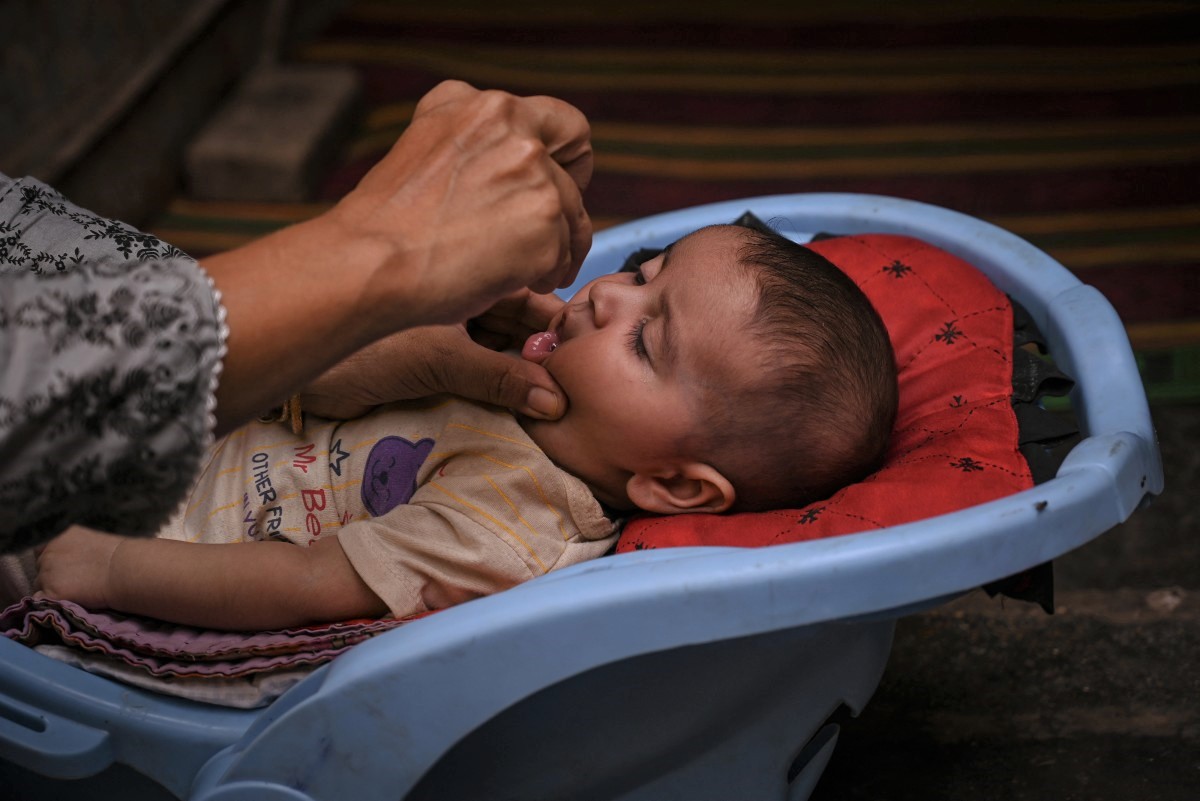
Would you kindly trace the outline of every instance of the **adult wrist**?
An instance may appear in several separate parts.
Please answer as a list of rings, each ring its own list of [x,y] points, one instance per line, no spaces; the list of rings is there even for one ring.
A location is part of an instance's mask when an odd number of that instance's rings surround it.
[[[412,252],[404,246],[404,236],[397,232],[378,233],[366,222],[371,216],[370,207],[347,198],[310,223],[316,228],[315,239],[326,252],[336,254],[337,263],[332,269],[349,269],[358,289],[355,305],[357,322],[365,326],[368,343],[401,330],[434,322],[427,303],[421,302],[418,272],[412,264]]]

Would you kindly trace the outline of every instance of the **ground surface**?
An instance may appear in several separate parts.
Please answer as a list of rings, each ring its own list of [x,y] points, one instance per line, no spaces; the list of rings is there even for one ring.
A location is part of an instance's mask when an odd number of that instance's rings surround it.
[[[979,592],[930,612],[899,621],[892,657],[880,687],[861,717],[845,722],[836,753],[813,797],[814,801],[1000,800],[1181,801],[1200,798],[1200,521],[1200,405],[1155,408],[1153,412],[1166,467],[1167,492],[1125,524],[1056,562],[1057,613],[1050,617],[1032,605],[994,600]]]

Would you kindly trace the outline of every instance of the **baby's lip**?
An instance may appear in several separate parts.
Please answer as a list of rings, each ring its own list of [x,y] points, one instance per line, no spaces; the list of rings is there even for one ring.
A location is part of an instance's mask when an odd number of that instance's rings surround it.
[[[546,361],[561,342],[563,322],[565,321],[566,308],[552,319],[548,329],[529,336],[525,342],[521,352],[522,358],[540,364]]]
[[[521,352],[522,358],[540,364],[546,361],[559,344],[559,334],[555,331],[551,330],[533,334],[525,342]]]
[[[566,305],[552,318],[546,331],[536,333],[528,337],[522,349],[522,357],[538,364],[544,363],[566,337],[565,327],[571,310],[570,306]]]

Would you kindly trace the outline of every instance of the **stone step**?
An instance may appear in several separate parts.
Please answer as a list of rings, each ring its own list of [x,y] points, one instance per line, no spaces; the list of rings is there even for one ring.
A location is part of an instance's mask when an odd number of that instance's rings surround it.
[[[339,65],[272,65],[251,73],[187,148],[185,161],[189,194],[194,198],[210,200],[297,202],[312,199],[319,181],[344,144],[359,111],[361,90],[359,77],[353,69]]]

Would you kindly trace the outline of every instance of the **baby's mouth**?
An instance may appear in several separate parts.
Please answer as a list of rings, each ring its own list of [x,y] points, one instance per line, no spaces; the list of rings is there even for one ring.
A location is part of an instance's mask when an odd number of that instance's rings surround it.
[[[543,363],[558,346],[560,342],[560,336],[556,329],[532,334],[524,344],[521,354],[523,358],[538,364]]]
[[[561,343],[569,309],[565,307],[558,317],[552,320],[548,330],[531,335],[524,344],[521,354],[523,358],[538,364],[545,362]]]

